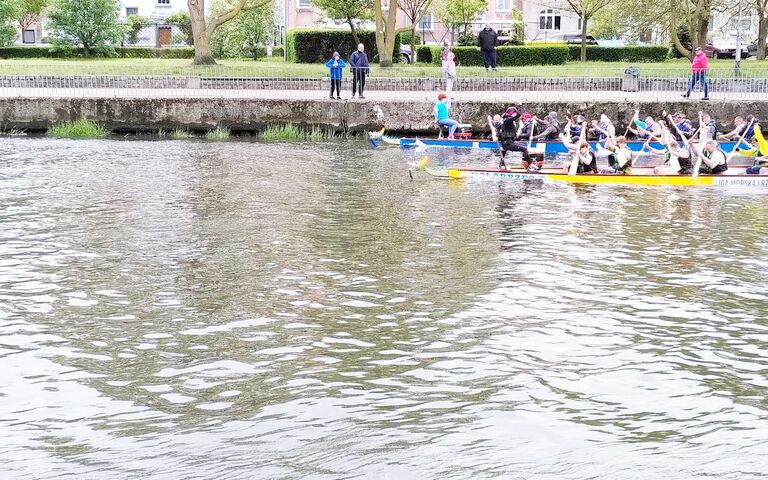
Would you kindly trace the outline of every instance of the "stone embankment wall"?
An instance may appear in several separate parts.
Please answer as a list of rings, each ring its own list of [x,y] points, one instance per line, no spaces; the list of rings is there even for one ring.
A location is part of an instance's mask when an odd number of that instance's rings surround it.
[[[433,103],[426,101],[359,101],[205,98],[15,98],[0,98],[0,128],[14,128],[44,130],[57,123],[80,118],[90,119],[116,131],[144,131],[180,128],[198,130],[207,130],[219,125],[228,127],[234,131],[255,131],[269,125],[291,123],[308,126],[312,125],[353,132],[384,127],[391,132],[410,133],[424,133],[436,131],[432,113]],[[733,116],[751,113],[761,119],[768,119],[768,99],[756,101],[664,102],[527,102],[524,108],[541,116],[550,111],[556,111],[563,117],[568,113],[580,112],[594,120],[604,113],[614,120],[622,131],[637,107],[644,114],[660,115],[663,110],[686,112],[690,118],[696,118],[698,110],[705,109],[720,123],[720,130],[730,130]],[[506,104],[490,101],[455,102],[452,108],[452,115],[464,123],[471,123],[477,132],[487,131],[487,114],[504,110]],[[378,119],[376,106],[385,114]]]

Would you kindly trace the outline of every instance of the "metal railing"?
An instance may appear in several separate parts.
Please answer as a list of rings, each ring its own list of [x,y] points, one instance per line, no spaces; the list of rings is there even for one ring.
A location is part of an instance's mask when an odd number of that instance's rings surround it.
[[[91,62],[70,65],[66,62],[37,62],[32,65],[0,61],[0,97],[103,97],[107,96],[153,98],[177,97],[236,98],[327,98],[331,84],[327,69],[322,65],[288,65],[279,63],[243,61],[208,67],[192,67],[189,60],[157,61],[146,62],[125,60],[111,63]],[[680,96],[687,88],[689,80],[687,72],[668,68],[641,68],[639,77],[626,76],[619,72],[600,73],[596,76],[587,76],[582,67],[551,67],[552,72],[560,76],[536,76],[536,72],[546,72],[548,67],[509,67],[489,74],[481,68],[459,68],[457,78],[450,89],[450,95],[457,101],[605,101],[680,100]],[[434,100],[437,92],[449,89],[440,67],[397,66],[390,68],[372,67],[365,86],[365,95],[370,98],[394,100]],[[730,72],[714,70],[709,81],[709,97],[714,100],[760,100],[768,97],[768,72],[756,69],[737,76]],[[347,68],[341,87],[343,96],[350,98],[352,78]]]

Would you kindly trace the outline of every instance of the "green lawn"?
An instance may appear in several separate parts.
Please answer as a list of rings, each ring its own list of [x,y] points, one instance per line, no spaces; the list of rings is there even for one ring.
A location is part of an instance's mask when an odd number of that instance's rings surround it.
[[[0,74],[47,75],[168,75],[195,76],[200,75],[262,77],[324,77],[329,72],[323,64],[288,64],[279,59],[269,59],[257,61],[247,59],[221,60],[217,66],[199,67],[192,66],[190,60],[176,59],[2,59],[0,63]],[[620,77],[628,64],[621,62],[570,62],[565,65],[551,66],[501,67],[493,74],[480,67],[458,67],[458,77],[505,76],[585,77]],[[422,64],[409,65],[397,65],[392,68],[372,67],[372,77],[441,77],[441,67]],[[678,59],[661,63],[637,64],[642,76],[665,77],[687,76],[691,68],[687,60]],[[768,61],[742,61],[742,72],[746,77],[764,77],[768,75]],[[710,76],[733,76],[734,60],[716,60],[711,62]]]

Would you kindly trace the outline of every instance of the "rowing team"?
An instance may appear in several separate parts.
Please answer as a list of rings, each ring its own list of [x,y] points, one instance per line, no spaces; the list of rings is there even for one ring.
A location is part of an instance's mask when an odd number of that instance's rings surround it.
[[[667,122],[656,122],[649,116],[643,121],[639,119],[639,111],[635,112],[632,123],[626,130],[646,140],[640,153],[628,149],[626,135],[616,136],[615,128],[606,115],[601,115],[600,121],[593,121],[590,129],[583,116],[577,115],[569,119],[561,132],[556,112],[551,112],[545,120],[541,120],[513,105],[502,114],[489,119],[494,140],[500,141],[501,151],[500,168],[506,168],[505,158],[508,152],[515,151],[522,153],[522,164],[525,169],[534,172],[540,171],[543,166],[543,158],[539,157],[532,161],[529,149],[533,140],[551,139],[558,138],[578,160],[577,174],[629,174],[634,159],[646,150],[666,157],[665,164],[654,169],[654,173],[662,175],[689,174],[698,169],[697,173],[718,174],[725,172],[728,167],[728,158],[717,142],[716,125],[707,114],[699,113],[699,127],[695,130],[679,121],[683,114],[667,115]],[[747,174],[768,174],[768,143],[754,117],[747,123],[737,116],[737,128],[720,138],[734,139],[732,134],[736,133],[734,152],[738,151],[741,155],[755,157],[754,166],[747,169]],[[598,139],[598,148],[608,152],[609,167],[599,171],[597,165],[597,153],[586,140],[591,131]],[[536,125],[539,121],[544,124],[544,130],[536,136]],[[650,141],[661,143],[665,148],[659,149],[650,147]],[[517,140],[527,140],[527,145]]]

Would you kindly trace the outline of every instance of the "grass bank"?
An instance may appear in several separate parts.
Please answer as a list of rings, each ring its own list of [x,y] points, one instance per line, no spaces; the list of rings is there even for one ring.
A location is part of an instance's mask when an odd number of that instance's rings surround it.
[[[35,75],[77,75],[205,76],[318,78],[327,76],[328,70],[323,64],[299,64],[285,63],[281,59],[251,60],[222,60],[217,66],[193,67],[189,60],[181,59],[8,59],[0,60],[0,74]],[[508,76],[571,77],[617,77],[622,75],[628,64],[624,62],[570,62],[564,65],[551,66],[500,67],[496,73],[488,73],[483,67],[458,67],[458,76],[463,77]],[[422,64],[398,65],[391,68],[372,67],[371,72],[372,77],[418,77],[433,78],[442,76],[441,67]],[[642,76],[656,77],[687,76],[690,70],[690,63],[684,59],[677,59],[659,63],[637,64]],[[749,77],[763,77],[768,75],[768,61],[759,62],[750,60],[742,62],[742,73]],[[734,60],[712,60],[710,76],[734,76]]]

